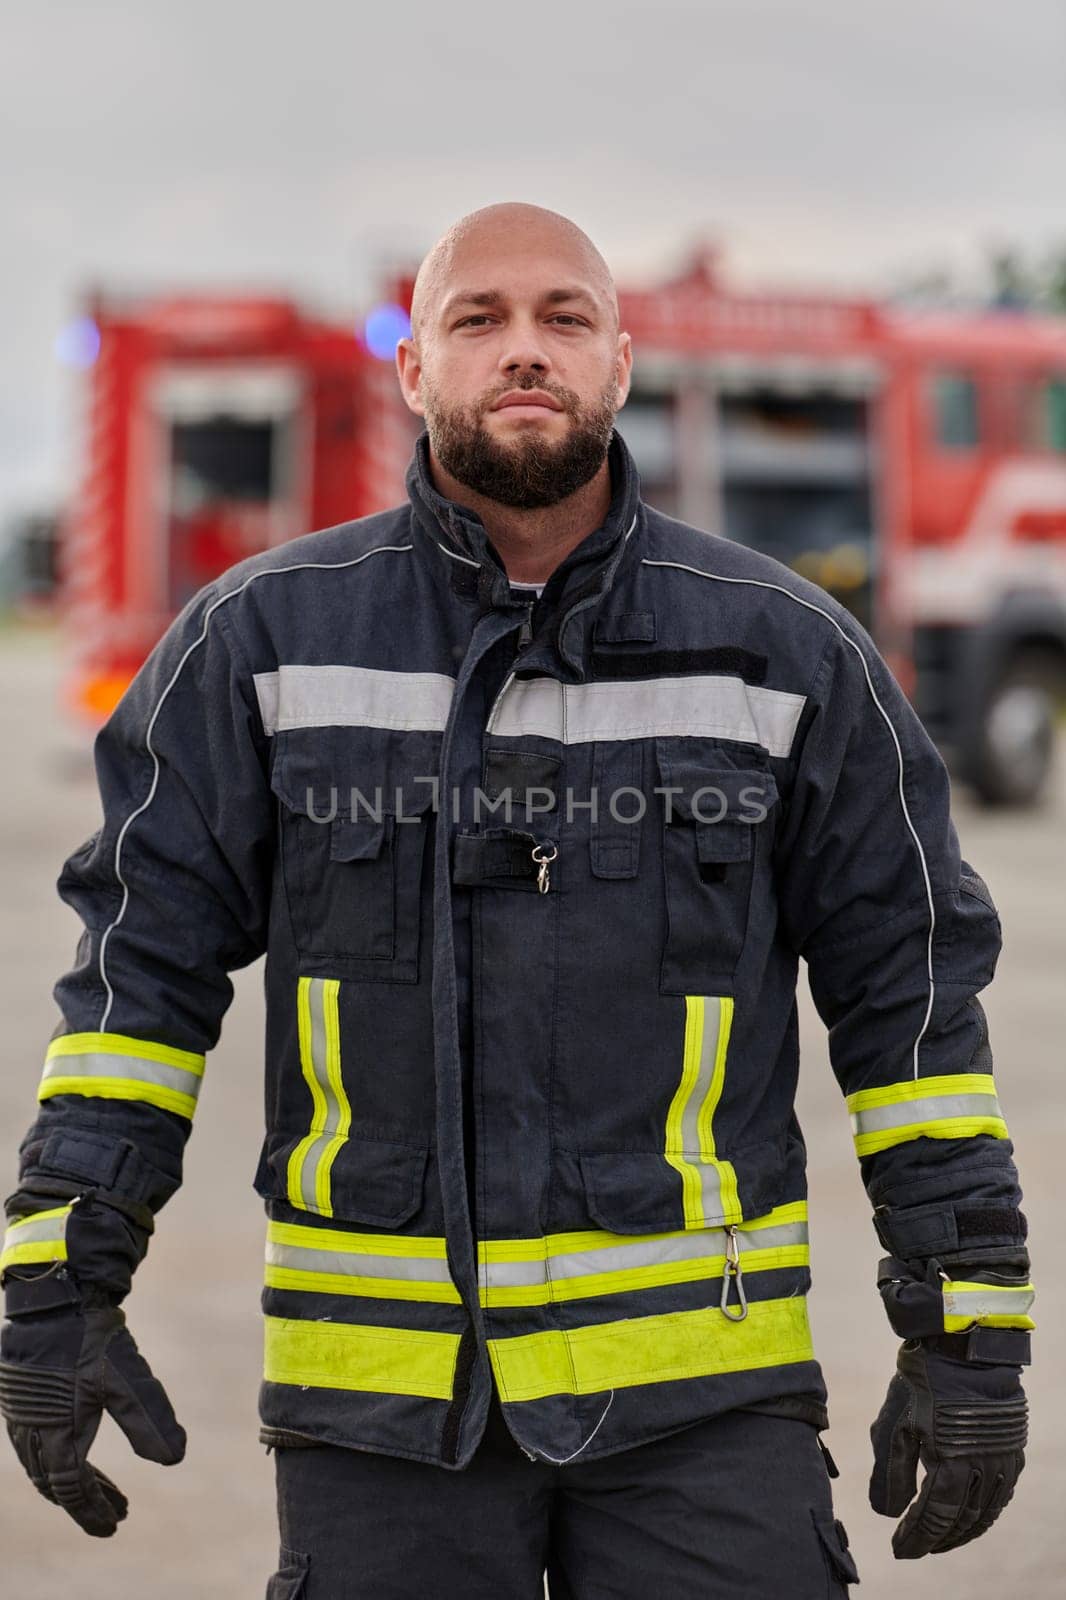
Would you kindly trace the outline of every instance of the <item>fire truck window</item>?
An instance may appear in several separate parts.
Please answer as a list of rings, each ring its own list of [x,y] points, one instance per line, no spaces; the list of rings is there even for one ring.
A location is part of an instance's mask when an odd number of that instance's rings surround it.
[[[1045,414],[1046,426],[1046,447],[1059,454],[1066,454],[1066,376],[1050,380],[1047,385]]]
[[[869,627],[877,560],[873,495],[873,459],[869,408],[864,398],[818,389],[795,393],[768,386],[722,396],[718,445],[726,536],[766,553],[827,589]]]
[[[668,515],[676,515],[678,499],[677,437],[674,400],[672,395],[635,394],[631,392],[618,418],[618,430],[632,453],[641,478],[642,493],[645,500]]]
[[[171,439],[174,500],[181,502],[180,510],[187,511],[208,500],[267,500],[271,496],[274,431],[273,422],[241,420],[219,416],[201,422],[173,424]]]
[[[274,518],[284,499],[286,478],[286,429],[284,419],[216,414],[188,421],[170,421],[170,464],[168,494],[168,604],[178,610],[205,584],[238,561],[268,546],[276,537]]]
[[[931,381],[931,396],[936,442],[943,450],[964,451],[976,449],[979,443],[978,402],[976,381],[965,373],[941,372],[934,375]]]

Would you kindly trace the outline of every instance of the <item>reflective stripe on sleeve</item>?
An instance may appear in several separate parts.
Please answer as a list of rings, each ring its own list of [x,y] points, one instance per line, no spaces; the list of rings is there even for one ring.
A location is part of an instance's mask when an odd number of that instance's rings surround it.
[[[501,1396],[506,1401],[531,1400],[554,1394],[585,1394],[641,1384],[662,1382],[780,1365],[814,1359],[805,1296],[796,1296],[749,1303],[747,1318],[737,1323],[723,1317],[717,1306],[616,1321],[567,1330],[557,1329],[506,1338],[489,1338],[487,1345]]]
[[[717,1159],[712,1121],[722,1093],[734,1002],[730,997],[684,996],[686,1011],[681,1078],[667,1114],[665,1157],[682,1178],[685,1227],[699,1228],[721,1223],[738,1223],[742,1216],[735,1171],[731,1163]]]
[[[38,1094],[39,1101],[58,1094],[79,1094],[84,1096],[147,1102],[192,1119],[204,1074],[205,1056],[150,1041],[114,1033],[81,1033],[61,1036],[50,1043]]]
[[[943,1282],[944,1327],[947,1332],[962,1331],[975,1322],[985,1326],[1026,1329],[1033,1329],[1036,1322],[1027,1314],[1036,1296],[1032,1284],[1003,1286],[974,1282],[948,1280]]]
[[[68,1258],[65,1231],[71,1205],[66,1205],[30,1214],[9,1224],[4,1234],[0,1255],[0,1273],[13,1266],[33,1263],[63,1261]]]
[[[312,1097],[313,1111],[309,1133],[300,1141],[289,1158],[287,1178],[289,1200],[294,1206],[329,1217],[333,1215],[330,1184],[330,1169],[347,1136],[351,1120],[351,1108],[341,1079],[340,1038],[338,1004],[339,980],[300,977],[297,996],[299,1045],[302,1071]]]
[[[264,1319],[264,1379],[269,1382],[308,1387],[409,1395],[450,1401],[461,1335],[402,1328],[268,1317]]]
[[[737,677],[694,674],[653,679],[565,684],[551,677],[512,680],[500,695],[485,731],[511,737],[534,735],[567,744],[652,738],[660,735],[725,738],[764,746],[771,755],[788,757],[805,700],[804,696],[745,684]]]
[[[1000,1139],[1008,1137],[991,1074],[959,1074],[910,1080],[853,1093],[847,1097],[857,1156],[863,1156],[922,1136],[932,1138],[962,1138],[984,1133]]]

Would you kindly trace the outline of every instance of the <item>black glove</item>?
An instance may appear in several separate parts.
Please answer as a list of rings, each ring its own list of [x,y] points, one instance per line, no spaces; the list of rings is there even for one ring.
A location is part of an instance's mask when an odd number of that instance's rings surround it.
[[[1011,1497],[1025,1461],[1024,1448],[1027,1441],[1027,1405],[1018,1367],[952,1359],[915,1342],[902,1345],[885,1402],[870,1431],[875,1460],[868,1493],[874,1511],[902,1519],[892,1535],[893,1552],[897,1559],[911,1559],[956,1548],[986,1532]],[[915,1500],[919,1459],[927,1471],[920,1492]]]
[[[22,1312],[6,1320],[0,1332],[0,1408],[19,1459],[40,1493],[63,1508],[89,1534],[108,1537],[127,1514],[127,1499],[112,1481],[86,1460],[104,1411],[110,1412],[139,1456],[170,1466],[184,1458],[186,1439],[165,1392],[136,1347],[119,1306],[92,1289],[78,1305]]]

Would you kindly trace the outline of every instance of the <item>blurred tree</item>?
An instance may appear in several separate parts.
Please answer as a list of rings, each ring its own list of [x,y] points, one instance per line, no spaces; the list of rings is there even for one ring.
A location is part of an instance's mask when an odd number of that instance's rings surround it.
[[[889,299],[905,305],[938,308],[985,307],[1056,314],[1066,314],[1066,239],[1037,256],[1027,255],[1023,248],[1004,240],[986,244],[983,261],[975,275],[965,279],[956,268],[934,264],[903,275],[889,291]]]

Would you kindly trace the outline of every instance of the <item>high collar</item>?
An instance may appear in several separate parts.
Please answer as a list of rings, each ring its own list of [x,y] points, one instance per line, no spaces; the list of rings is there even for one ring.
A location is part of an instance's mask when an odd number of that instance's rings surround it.
[[[643,533],[644,515],[638,471],[628,448],[616,429],[611,436],[607,456],[612,495],[605,520],[564,558],[546,580],[537,611],[550,618],[559,654],[579,676],[584,676],[580,655],[567,648],[566,637],[575,614],[593,604],[611,585],[623,559],[631,557]],[[524,610],[529,602],[512,594],[506,570],[477,512],[440,494],[431,476],[428,431],[424,430],[417,439],[404,482],[414,511],[415,535],[457,594],[477,603],[479,610]]]

